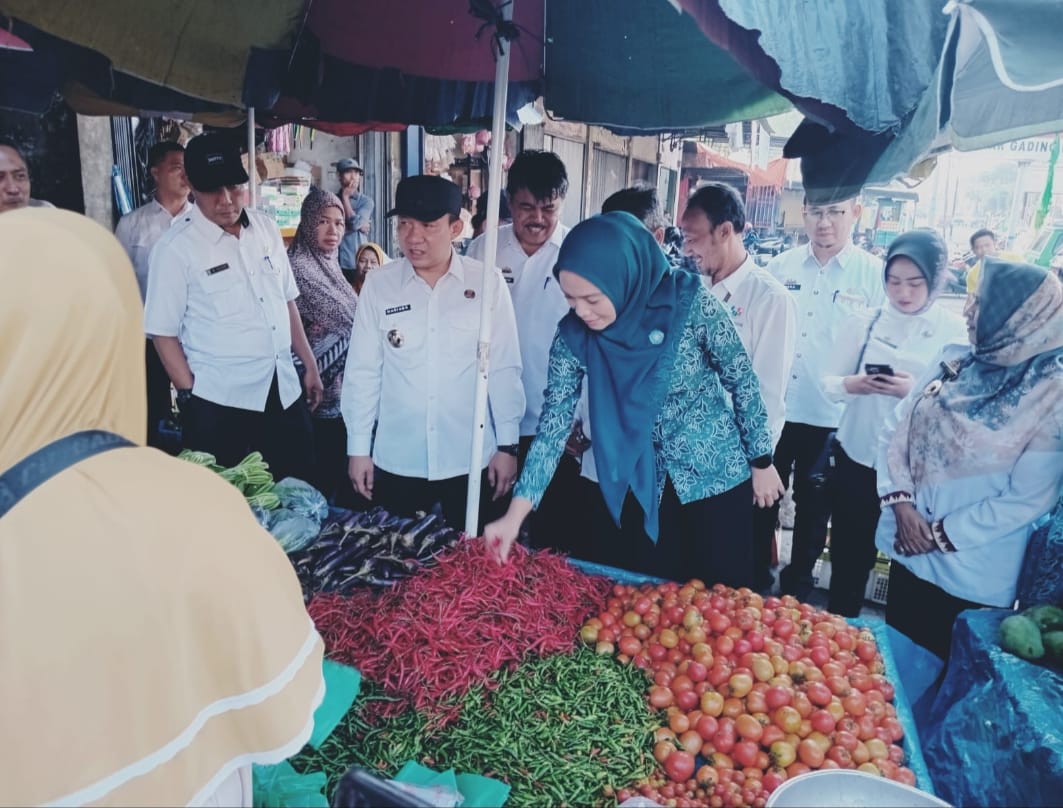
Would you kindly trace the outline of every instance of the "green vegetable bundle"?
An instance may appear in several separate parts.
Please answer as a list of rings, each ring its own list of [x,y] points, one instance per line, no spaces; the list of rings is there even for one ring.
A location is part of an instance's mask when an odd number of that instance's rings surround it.
[[[250,506],[268,510],[277,509],[280,504],[279,497],[273,493],[275,482],[267,464],[260,452],[252,452],[235,466],[228,468],[219,465],[213,455],[203,452],[184,450],[177,456],[181,459],[209,468],[238,489],[245,497]]]
[[[1042,659],[1063,668],[1063,609],[1053,605],[1036,605],[1019,614],[1010,615],[1003,620],[1000,627],[1000,645],[1005,650],[1024,659],[1035,661]]]
[[[644,696],[646,680],[642,671],[582,648],[571,654],[557,654],[496,673],[486,685],[474,689],[466,696],[459,719],[443,730],[430,730],[424,717],[410,709],[392,718],[374,719],[394,704],[370,686],[318,751],[307,749],[291,762],[298,772],[324,771],[328,778],[328,795],[350,765],[359,764],[390,778],[410,759],[433,768],[479,773],[506,781],[512,788],[508,806],[573,806],[615,804],[606,794],[649,776],[656,766],[651,752],[657,720],[647,707]]]

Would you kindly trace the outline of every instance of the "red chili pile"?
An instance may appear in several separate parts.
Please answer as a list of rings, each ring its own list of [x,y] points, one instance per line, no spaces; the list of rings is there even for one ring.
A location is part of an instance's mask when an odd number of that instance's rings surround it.
[[[482,539],[464,541],[438,557],[435,565],[383,592],[359,591],[349,598],[325,593],[313,599],[307,608],[324,640],[329,657],[355,666],[390,695],[403,699],[441,726],[453,721],[460,711],[462,699],[472,685],[489,683],[488,675],[530,656],[572,651],[582,620],[604,608],[609,582],[580,573],[562,557],[548,552],[529,552],[515,545],[507,563],[500,566],[488,553]],[[400,713],[407,705],[398,700],[391,711]]]
[[[617,585],[604,610],[581,627],[582,640],[600,652],[645,669],[653,680],[648,692],[649,705],[665,712],[667,724],[657,731],[654,755],[664,770],[636,788],[623,789],[616,795],[620,801],[639,793],[662,804],[682,806],[762,806],[771,792],[787,779],[816,769],[854,768],[914,786],[915,774],[904,766],[903,732],[892,703],[895,688],[885,679],[883,663],[872,633],[793,598],[763,598],[747,589],[733,590],[718,584],[709,590],[699,581],[640,587]]]

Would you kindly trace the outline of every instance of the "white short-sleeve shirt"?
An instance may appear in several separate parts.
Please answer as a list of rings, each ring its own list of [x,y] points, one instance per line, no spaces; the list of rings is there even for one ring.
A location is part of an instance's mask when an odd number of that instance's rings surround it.
[[[571,310],[553,273],[561,243],[569,231],[564,225],[558,224],[551,238],[531,256],[527,255],[514,234],[512,225],[506,225],[498,229],[497,264],[510,290],[518,329],[523,370],[522,379],[527,403],[519,431],[522,436],[535,436],[544,399],[550,349],[559,321]],[[470,244],[466,254],[482,262],[486,236],[480,236]]]
[[[486,275],[481,262],[454,253],[447,273],[433,287],[420,277],[406,258],[395,261],[368,273],[355,315],[341,396],[341,409],[348,433],[348,455],[371,455],[376,465],[392,474],[430,480],[447,479],[469,474],[482,294],[490,294],[493,308],[488,385],[488,414],[482,463],[485,467],[499,445],[516,445],[525,405],[520,354],[512,303],[497,269]]]
[[[844,407],[827,395],[822,383],[835,347],[836,332],[841,323],[854,314],[879,306],[885,300],[882,260],[850,244],[823,265],[815,258],[810,245],[806,244],[779,254],[765,268],[792,293],[797,306],[797,321],[794,358],[786,394],[786,421],[836,429]]]
[[[120,218],[114,234],[129,256],[132,263],[143,302],[146,297],[146,293],[150,253],[155,244],[170,228],[173,223],[182,219],[190,210],[192,203],[187,200],[181,210],[175,216],[155,199]]]
[[[748,255],[743,264],[728,277],[715,284],[705,276],[705,285],[721,302],[729,313],[758,378],[774,443],[778,443],[786,418],[785,398],[795,352],[796,306],[792,296],[774,277],[762,269]]]
[[[278,228],[272,220],[257,211],[247,210],[239,239],[207,220],[195,205],[158,242],[150,254],[144,325],[147,335],[178,337],[194,377],[194,395],[218,404],[255,411],[264,411],[271,382],[276,374],[281,404],[288,408],[302,392],[293,361],[288,303],[299,295]]]

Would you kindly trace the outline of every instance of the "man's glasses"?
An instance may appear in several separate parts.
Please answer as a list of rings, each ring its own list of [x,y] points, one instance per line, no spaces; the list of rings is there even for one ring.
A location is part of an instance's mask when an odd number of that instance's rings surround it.
[[[826,209],[822,208],[808,208],[804,209],[804,215],[809,218],[816,220],[820,220],[827,218],[833,221],[838,221],[845,217],[850,211],[842,208],[831,207]]]

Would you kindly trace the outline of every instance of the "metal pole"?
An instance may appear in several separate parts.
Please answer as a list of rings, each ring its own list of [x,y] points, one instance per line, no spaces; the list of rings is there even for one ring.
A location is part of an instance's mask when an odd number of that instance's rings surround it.
[[[465,527],[467,536],[478,536],[478,529],[483,450],[486,426],[490,343],[493,318],[492,302],[497,288],[497,280],[493,276],[497,258],[499,201],[501,196],[509,66],[512,43],[506,42],[504,52],[497,60],[494,84],[493,117],[491,148],[489,167],[488,205],[485,229],[484,279],[480,294],[481,308],[477,361],[477,371]],[[508,19],[512,19],[513,3],[503,6],[502,13]]]
[[[248,201],[250,208],[256,209],[258,202],[258,182],[255,143],[255,111],[253,106],[247,108],[247,137],[248,159],[249,190]]]

